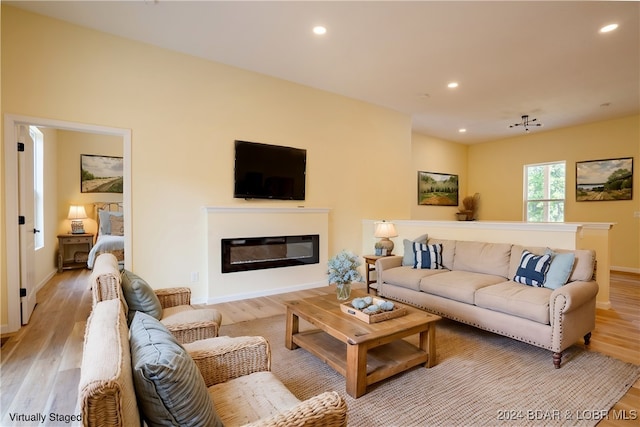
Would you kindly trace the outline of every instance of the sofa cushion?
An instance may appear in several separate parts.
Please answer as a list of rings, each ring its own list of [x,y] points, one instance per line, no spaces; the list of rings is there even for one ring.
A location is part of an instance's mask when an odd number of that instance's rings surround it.
[[[428,235],[424,234],[412,240],[403,239],[403,250],[404,248],[402,264],[404,266],[414,266],[415,255],[413,249],[413,243],[422,243],[427,244]]]
[[[501,276],[507,279],[509,267],[511,251],[511,244],[464,241],[457,241],[455,248],[455,256],[452,270],[459,270]]]
[[[209,393],[213,400],[216,409],[225,425],[236,426],[245,425],[263,419],[267,419],[294,407],[300,402],[272,372],[264,371],[246,375],[209,387]]]
[[[442,273],[428,276],[423,278],[420,282],[419,289],[424,292],[450,299],[469,304],[474,304],[474,295],[477,290],[481,288],[505,281],[505,278],[493,275],[463,271],[448,271],[446,270]],[[430,270],[421,270],[425,272]]]
[[[415,262],[413,267],[417,269],[444,269],[442,262],[442,244],[436,244],[426,245],[428,244],[413,243],[413,250],[415,254]]]
[[[163,314],[163,310],[160,302],[157,296],[149,284],[145,280],[133,273],[127,270],[123,270],[122,275],[122,285],[123,293],[129,309],[128,318],[129,324],[132,320],[136,311],[145,313],[157,319],[161,319]]]
[[[218,310],[210,308],[196,308],[190,305],[181,305],[163,309],[163,318],[161,319],[161,323],[168,327],[184,324],[204,323],[213,321],[219,325],[222,323],[221,314]]]
[[[218,426],[222,425],[209,395],[203,379],[194,361],[168,330],[157,319],[137,311],[131,324],[130,333],[130,341],[135,389],[142,414],[149,425],[163,425],[180,426],[187,425]]]
[[[516,282],[531,286],[542,287],[551,261],[551,254],[536,255],[526,250],[521,253],[521,258],[519,266],[513,279]]]
[[[103,425],[108,420],[115,420],[114,425],[124,427],[141,425],[133,382],[127,323],[123,308],[117,298],[96,303],[87,322],[82,358],[79,387],[79,399],[83,422],[87,425]]]
[[[552,256],[551,263],[547,272],[543,286],[552,289],[556,289],[566,284],[572,272],[575,259],[575,254],[571,252],[565,253],[556,253],[549,249],[547,252]]]
[[[442,263],[445,268],[451,270],[453,269],[454,258],[456,245],[456,240],[439,239],[435,238],[431,238],[427,240],[427,244],[442,244]]]
[[[415,269],[409,266],[401,266],[382,271],[380,274],[380,279],[385,283],[393,284],[393,285],[418,291],[420,290],[420,282],[422,278],[430,275],[442,273],[449,270],[443,270]]]
[[[477,306],[497,311],[527,319],[543,324],[550,324],[550,318],[549,301],[552,289],[528,286],[511,281],[495,284],[497,285],[488,286],[478,290],[475,295],[475,303]]]

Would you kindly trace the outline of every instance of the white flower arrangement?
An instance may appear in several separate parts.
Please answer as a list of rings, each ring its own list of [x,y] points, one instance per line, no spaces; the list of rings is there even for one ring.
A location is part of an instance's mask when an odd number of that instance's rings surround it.
[[[340,286],[347,283],[363,281],[363,279],[357,269],[361,264],[360,257],[349,251],[343,250],[328,261],[329,275],[328,280],[330,284],[334,283]]]

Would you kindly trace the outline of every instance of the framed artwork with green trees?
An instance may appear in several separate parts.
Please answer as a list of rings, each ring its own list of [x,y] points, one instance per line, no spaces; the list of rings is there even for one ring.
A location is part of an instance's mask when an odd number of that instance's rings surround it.
[[[81,154],[81,193],[123,193],[123,158],[119,157]]]
[[[458,176],[459,175],[418,171],[418,205],[447,206],[458,206]]]
[[[576,201],[582,202],[589,201],[603,201],[632,200],[633,168],[633,157],[621,158],[598,160],[576,162]]]

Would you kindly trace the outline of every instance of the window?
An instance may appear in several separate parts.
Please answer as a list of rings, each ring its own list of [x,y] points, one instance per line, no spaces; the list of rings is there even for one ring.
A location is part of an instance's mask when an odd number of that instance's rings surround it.
[[[34,233],[35,243],[35,249],[37,250],[44,247],[44,180],[43,176],[44,172],[44,137],[42,133],[37,127],[29,126],[29,130],[30,136],[34,143],[34,226],[39,232]]]
[[[566,161],[540,164],[525,165],[524,172],[524,182],[525,216],[527,222],[563,222],[564,218],[566,169]]]

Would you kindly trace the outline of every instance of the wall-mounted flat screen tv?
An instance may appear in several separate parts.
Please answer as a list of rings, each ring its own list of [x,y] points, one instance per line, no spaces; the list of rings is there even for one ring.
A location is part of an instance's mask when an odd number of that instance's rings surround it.
[[[257,199],[305,200],[306,154],[306,149],[235,140],[235,167],[234,198]]]

